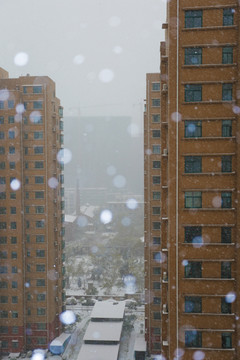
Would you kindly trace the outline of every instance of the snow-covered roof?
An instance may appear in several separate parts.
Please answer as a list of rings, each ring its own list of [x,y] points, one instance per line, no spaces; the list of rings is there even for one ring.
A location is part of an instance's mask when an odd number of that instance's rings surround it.
[[[63,344],[65,340],[69,338],[71,335],[72,334],[62,333],[59,337],[55,338],[51,343],[50,346],[59,346]]]
[[[77,360],[117,360],[118,358],[118,354],[120,345],[119,344],[115,345],[93,345],[83,344],[79,353]]]
[[[134,348],[135,351],[140,351],[145,352],[146,350],[146,342],[143,336],[140,337],[140,336],[136,338]]]
[[[120,341],[123,322],[119,321],[121,322],[90,322],[84,337],[83,340],[86,341]]]
[[[71,215],[69,215],[65,214],[65,222],[72,223],[77,219],[77,216]]]
[[[96,206],[88,205],[90,206],[81,206],[80,209],[81,213],[91,218],[93,218],[95,214],[95,211],[99,208]]]
[[[123,319],[125,307],[125,302],[123,301],[116,301],[112,299],[108,299],[110,300],[102,301],[97,301],[94,306],[91,315],[91,320],[92,318],[111,319]]]

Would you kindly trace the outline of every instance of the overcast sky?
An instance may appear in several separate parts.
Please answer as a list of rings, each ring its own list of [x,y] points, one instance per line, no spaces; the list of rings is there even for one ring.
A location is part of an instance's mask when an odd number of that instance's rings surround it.
[[[56,82],[57,94],[65,110],[65,115],[128,115],[141,117],[142,107],[142,102],[145,97],[145,77],[147,72],[159,72],[159,44],[164,38],[164,33],[160,26],[165,20],[165,0],[1,0],[1,45],[0,66],[9,71],[10,77],[16,77],[29,73],[33,75],[48,75]],[[16,55],[22,51],[28,55],[28,62],[22,66],[16,65],[14,61]]]

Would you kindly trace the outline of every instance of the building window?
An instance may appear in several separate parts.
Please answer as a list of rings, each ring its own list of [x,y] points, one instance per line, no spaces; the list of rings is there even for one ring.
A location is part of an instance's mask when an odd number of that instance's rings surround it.
[[[44,206],[36,206],[35,209],[35,213],[38,214],[43,214],[44,212]]]
[[[36,250],[36,257],[45,257],[45,250]]]
[[[202,64],[202,48],[186,48],[185,51],[185,65],[197,65]]]
[[[160,245],[160,237],[153,237],[153,244],[156,245]]]
[[[232,208],[232,193],[230,192],[222,192],[221,195],[221,207],[224,208]]]
[[[161,262],[162,261],[161,252],[157,251],[159,252],[153,252],[153,260],[158,261],[156,262]]]
[[[0,192],[0,198],[1,200],[6,199],[6,192]]]
[[[188,313],[201,313],[202,311],[202,298],[198,296],[185,296],[185,312]]]
[[[12,266],[12,273],[17,273],[17,266]]]
[[[185,243],[202,243],[202,227],[194,226],[188,226],[184,228],[185,233],[184,240]]]
[[[18,334],[19,332],[19,327],[17,326],[13,326],[12,329],[12,334]]]
[[[34,149],[34,154],[43,154],[43,146],[35,146]]]
[[[156,290],[160,290],[161,288],[161,283],[159,282],[153,282],[153,289]]]
[[[37,314],[38,316],[42,316],[46,314],[46,309],[44,308],[37,308]]]
[[[37,301],[45,301],[46,297],[47,296],[43,293],[39,294],[37,294]]]
[[[38,287],[42,286],[45,286],[45,279],[37,279],[36,282],[36,286],[40,286]]]
[[[15,147],[13,146],[9,146],[9,154],[15,154]]]
[[[36,94],[42,93],[42,86],[33,86],[33,93]]]
[[[153,169],[160,169],[161,165],[161,162],[159,161],[153,161]]]
[[[39,243],[43,243],[45,239],[44,236],[45,235],[36,235],[36,242]]]
[[[152,91],[160,91],[160,82],[153,82],[152,85]]]
[[[159,185],[160,183],[160,176],[153,176],[153,184],[155,185]]]
[[[160,215],[160,207],[153,207],[152,210],[152,214],[155,215]]]
[[[0,139],[4,139],[5,137],[5,133],[2,131],[0,131]]]
[[[185,121],[185,137],[188,138],[193,138],[202,137],[202,122],[200,121]]]
[[[152,106],[155,107],[160,107],[160,99],[152,99]]]
[[[0,103],[0,109],[4,109],[4,101],[1,100]]]
[[[36,267],[36,271],[39,272],[45,272],[45,265],[43,264],[37,264]]]
[[[186,85],[185,86],[185,102],[197,102],[202,101],[202,85],[192,84],[188,84]]]
[[[17,242],[17,237],[16,236],[12,236],[11,239],[11,244],[16,244]]]
[[[5,236],[0,236],[0,244],[7,244],[7,237]]]
[[[223,47],[222,50],[222,63],[225,64],[232,64],[233,62],[233,47]]]
[[[17,252],[13,251],[11,254],[11,258],[13,259],[17,259]]]
[[[34,138],[35,140],[39,140],[43,139],[43,132],[41,131],[37,131],[39,132],[34,132]]]
[[[0,312],[1,318],[8,318],[8,311],[4,310],[1,310]]]
[[[223,9],[223,26],[230,26],[234,24],[234,14],[235,10],[232,8],[227,8]]]
[[[184,268],[185,272],[185,278],[202,278],[202,262],[194,261],[188,261]]]
[[[7,227],[7,226],[6,222],[0,222],[0,229],[6,229]]]
[[[14,100],[8,100],[8,109],[13,109],[14,107]]]
[[[44,192],[42,191],[36,191],[35,194],[35,199],[44,199]]]
[[[31,115],[30,116],[31,123],[32,122],[35,124],[43,124],[43,119],[41,115],[37,114],[33,114]]]
[[[152,117],[152,122],[155,123],[159,123],[160,121],[160,114],[153,114]]]
[[[222,156],[221,160],[221,164],[222,172],[226,173],[227,172],[232,172],[232,156],[224,156],[226,155]]]
[[[232,86],[233,88],[232,84],[223,84],[222,87],[222,100],[225,101],[231,101],[232,99]]]
[[[202,10],[189,10],[185,11],[185,28],[197,28],[202,27]]]
[[[5,249],[4,251],[0,251],[0,259],[7,259],[7,252]]]
[[[190,191],[192,192],[187,191],[186,193],[185,191],[185,208],[202,208],[202,193],[199,191]]]
[[[231,349],[232,347],[232,334],[230,333],[222,333],[222,348],[225,349]]]
[[[16,207],[10,207],[10,213],[12,214],[16,214]]]
[[[226,314],[230,314],[232,313],[231,304],[232,303],[227,302],[225,297],[222,297],[221,300],[221,313]]]
[[[4,117],[2,116],[0,116],[0,124],[4,124]]]
[[[44,228],[45,226],[45,221],[43,220],[38,220],[38,222],[37,220],[35,224],[36,228]]]
[[[232,137],[232,121],[230,120],[222,120],[222,137]]]
[[[8,334],[8,326],[0,326],[0,333],[3,334]]]
[[[222,227],[221,230],[221,243],[231,243],[231,229],[232,231],[231,227]]]
[[[160,305],[161,303],[161,298],[159,297],[153,297],[153,304],[156,305]]]
[[[161,312],[153,312],[153,316],[154,320],[161,320]]]
[[[8,116],[8,122],[9,124],[13,124],[14,122],[14,116]]]
[[[196,348],[201,348],[202,346],[202,332],[195,330],[188,330],[190,331],[185,331],[185,346],[191,348],[191,347]]]
[[[35,168],[41,169],[44,168],[44,164],[43,161],[35,161]]]
[[[0,155],[4,155],[5,153],[5,148],[1,146],[0,149]]]
[[[185,163],[185,173],[201,173],[202,171],[202,157],[200,156],[186,156],[184,157]]]
[[[17,229],[17,223],[15,222],[11,222],[10,225],[10,229],[15,229],[13,230]]]
[[[8,296],[0,296],[0,303],[4,303],[4,304],[8,303]]]
[[[46,323],[37,323],[37,330],[46,330]]]
[[[160,130],[153,130],[152,133],[152,137],[155,138],[160,138]]]
[[[231,262],[227,261],[223,261],[225,262],[221,262],[221,278],[224,279],[230,279],[231,277]]]
[[[153,200],[160,200],[161,198],[161,193],[159,192],[153,192]]]
[[[41,101],[34,101],[33,104],[33,108],[36,109],[42,109],[43,105],[43,102]]]
[[[6,214],[6,207],[0,207],[0,214]]]
[[[9,162],[9,166],[11,170],[14,170],[15,168],[15,162]]]
[[[13,304],[17,304],[18,302],[18,296],[12,296],[12,302]]]
[[[44,176],[35,176],[35,184],[43,184],[44,182]]]
[[[152,148],[152,153],[155,154],[160,154],[161,149],[160,145],[153,145]]]
[[[160,230],[161,226],[161,223],[159,222],[153,222],[153,230]]]
[[[153,267],[153,275],[160,275],[161,273],[161,268],[159,267]]]
[[[4,266],[0,265],[0,274],[7,274],[7,266]]]
[[[17,281],[12,281],[12,288],[17,288],[18,286]]]
[[[15,137],[15,131],[13,130],[9,130],[8,133],[8,138],[10,139],[14,139]]]

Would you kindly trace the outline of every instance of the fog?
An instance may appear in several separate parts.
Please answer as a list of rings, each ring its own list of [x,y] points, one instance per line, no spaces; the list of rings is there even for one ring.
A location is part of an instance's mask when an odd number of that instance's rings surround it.
[[[57,84],[57,96],[61,99],[65,115],[125,115],[133,117],[135,121],[140,121],[142,114],[142,102],[145,95],[145,73],[159,71],[159,45],[163,37],[163,31],[160,24],[165,21],[165,1],[158,0],[34,0],[2,0],[1,9],[2,48],[0,66],[7,69],[12,77],[29,74],[34,75],[49,75]],[[14,57],[20,52],[25,52],[28,56],[28,62],[22,66],[17,66],[14,62]]]

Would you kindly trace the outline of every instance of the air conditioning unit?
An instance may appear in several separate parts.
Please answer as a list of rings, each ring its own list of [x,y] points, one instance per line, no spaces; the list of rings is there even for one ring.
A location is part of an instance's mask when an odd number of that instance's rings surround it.
[[[54,132],[56,132],[56,127],[53,127],[52,130]]]
[[[55,301],[58,302],[59,300],[59,298],[57,297],[55,297]]]
[[[163,149],[163,155],[165,155],[165,157],[168,153],[168,149]]]
[[[163,312],[167,312],[167,305],[165,304],[163,304]]]
[[[168,88],[167,84],[163,84],[163,89],[162,87],[163,91],[167,91],[168,89]]]
[[[56,240],[54,243],[55,248],[56,247],[58,246],[58,242]]]
[[[163,272],[163,280],[166,281],[167,281],[167,272]]]
[[[56,233],[58,229],[57,228],[56,226],[54,229],[54,230]]]

